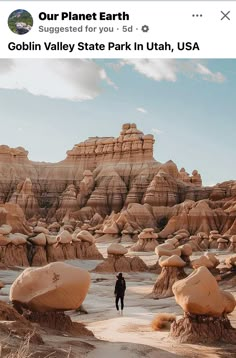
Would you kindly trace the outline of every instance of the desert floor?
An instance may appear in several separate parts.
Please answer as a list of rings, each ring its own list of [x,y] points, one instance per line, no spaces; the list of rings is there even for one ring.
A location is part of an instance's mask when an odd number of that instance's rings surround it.
[[[118,315],[114,303],[114,287],[116,279],[116,274],[103,274],[91,273],[91,287],[83,305],[89,314],[80,314],[74,311],[68,312],[73,321],[83,322],[94,334],[95,338],[88,337],[79,339],[65,335],[58,336],[49,331],[42,331],[42,336],[48,347],[55,347],[63,352],[68,352],[71,348],[71,357],[81,357],[98,358],[102,357],[127,358],[145,357],[149,358],[187,357],[236,357],[236,350],[234,345],[218,345],[210,346],[200,345],[180,344],[169,337],[169,331],[152,331],[150,324],[156,314],[162,312],[174,313],[180,317],[183,313],[181,308],[176,303],[174,297],[158,300],[148,298],[156,279],[157,275],[150,273],[134,273],[124,274],[127,285],[125,301],[124,316]],[[7,302],[11,283],[23,270],[19,268],[15,270],[0,270],[0,280],[6,285],[0,292],[0,299]],[[87,260],[75,260],[67,263],[91,270],[101,261]],[[149,265],[155,263],[157,259],[156,255],[151,253],[138,255]],[[221,283],[221,287],[228,290],[236,296],[236,287]],[[236,327],[236,310],[229,317],[233,326]],[[105,257],[107,244],[98,244],[99,249]],[[227,256],[221,252],[219,256],[221,261]],[[69,356],[57,353],[55,357],[59,358]]]

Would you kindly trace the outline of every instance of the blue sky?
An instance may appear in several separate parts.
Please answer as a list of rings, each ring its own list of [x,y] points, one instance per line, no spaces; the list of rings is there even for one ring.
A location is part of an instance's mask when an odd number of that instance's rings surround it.
[[[162,162],[172,159],[179,168],[183,167],[190,173],[197,168],[201,174],[205,185],[210,185],[227,180],[236,179],[236,169],[234,157],[236,153],[235,135],[236,131],[235,108],[236,80],[236,60],[99,60],[95,61],[73,60],[0,60],[0,97],[1,119],[0,144],[6,144],[13,147],[22,146],[27,149],[31,160],[55,162],[65,159],[67,149],[91,136],[118,136],[123,123],[134,122],[145,134],[150,133],[154,134],[156,140],[154,152],[155,159]]]

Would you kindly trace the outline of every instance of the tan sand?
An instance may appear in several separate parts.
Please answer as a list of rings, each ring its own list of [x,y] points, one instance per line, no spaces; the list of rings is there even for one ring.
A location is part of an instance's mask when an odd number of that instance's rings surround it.
[[[185,344],[180,345],[171,339],[168,331],[151,331],[151,322],[155,315],[162,312],[174,313],[178,316],[182,316],[182,310],[176,303],[174,297],[164,299],[154,300],[147,297],[151,292],[157,276],[156,274],[148,273],[134,273],[124,274],[126,279],[127,287],[125,299],[125,307],[123,316],[118,315],[114,303],[114,287],[116,279],[116,275],[112,274],[103,274],[91,273],[92,281],[90,289],[83,305],[89,314],[80,314],[74,311],[68,312],[72,320],[85,323],[86,327],[92,331],[97,339],[89,337],[81,340],[85,344],[92,345],[93,349],[85,349],[80,340],[69,337],[61,337],[45,334],[44,339],[52,346],[58,347],[59,342],[61,347],[72,347],[72,351],[79,357],[100,358],[108,357],[115,358],[134,358],[138,357],[157,358],[168,358],[173,356],[186,357],[207,357],[211,358],[220,357],[236,357],[235,352],[235,346],[227,345],[222,346],[218,345],[214,346],[193,345]],[[21,271],[0,271],[0,280],[8,284],[0,293],[0,299],[7,299],[6,295],[9,290],[9,285]],[[101,261],[77,260],[68,262],[74,265],[91,270]],[[139,256],[149,265],[155,263],[157,259],[156,254],[144,253]],[[229,317],[233,326],[236,327],[236,310]],[[233,293],[236,298],[236,287],[229,287],[229,292]],[[100,251],[104,254],[106,248],[104,243]],[[223,260],[226,256],[221,252],[219,258]],[[222,288],[227,289],[223,283]]]

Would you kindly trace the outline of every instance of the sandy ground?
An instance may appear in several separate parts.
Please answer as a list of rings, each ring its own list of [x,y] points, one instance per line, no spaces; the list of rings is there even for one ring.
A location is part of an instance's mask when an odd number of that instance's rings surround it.
[[[107,357],[117,358],[124,357],[130,358],[143,357],[152,358],[161,357],[166,358],[179,356],[180,357],[236,357],[236,351],[235,346],[229,345],[219,346],[207,346],[199,345],[179,344],[170,338],[168,331],[155,332],[151,330],[150,324],[153,318],[157,313],[164,312],[174,313],[178,316],[182,316],[182,310],[176,303],[174,298],[154,300],[147,297],[151,292],[157,276],[156,274],[146,273],[135,273],[125,274],[127,286],[125,301],[124,315],[120,316],[115,309],[114,298],[114,287],[116,279],[116,275],[112,274],[101,274],[91,273],[92,282],[90,289],[83,305],[89,314],[82,314],[72,311],[68,313],[74,321],[83,322],[94,334],[97,339],[85,338],[78,345],[78,340],[67,337],[60,337],[46,334],[43,338],[49,344],[64,347],[71,347],[76,357],[102,358]],[[0,271],[0,280],[4,282],[5,286],[0,293],[0,300],[7,301],[10,285],[20,273],[21,269],[17,271],[8,270],[6,271]],[[74,261],[66,261],[70,264],[91,270],[101,261],[83,260],[76,260]],[[157,258],[155,255],[147,253],[139,256],[149,265],[155,263]],[[229,316],[233,326],[236,327],[236,310]],[[100,243],[98,246],[101,252],[105,255],[106,245]],[[236,296],[236,287],[232,287],[228,290]],[[222,260],[226,256],[221,253],[220,258]]]

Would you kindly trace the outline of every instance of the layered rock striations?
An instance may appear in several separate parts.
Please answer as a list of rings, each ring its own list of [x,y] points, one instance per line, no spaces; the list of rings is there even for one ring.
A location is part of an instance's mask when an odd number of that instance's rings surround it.
[[[20,147],[13,149],[6,146],[0,146],[0,205],[18,204],[23,211],[27,220],[33,221],[43,217],[48,224],[56,222],[61,224],[73,221],[85,224],[95,233],[96,229],[103,232],[116,227],[118,236],[124,231],[129,233],[140,232],[147,227],[155,229],[161,239],[164,239],[181,229],[186,229],[191,236],[204,231],[208,236],[211,230],[217,230],[221,235],[226,234],[230,236],[236,234],[236,181],[231,181],[219,184],[213,187],[202,187],[201,175],[195,169],[190,176],[183,168],[179,169],[172,161],[162,164],[153,159],[153,151],[154,139],[152,135],[145,135],[133,124],[124,124],[119,138],[107,137],[92,137],[82,143],[75,145],[73,149],[68,151],[66,159],[56,164],[33,162],[28,159],[28,152]],[[28,233],[24,223],[18,229],[14,232]]]

